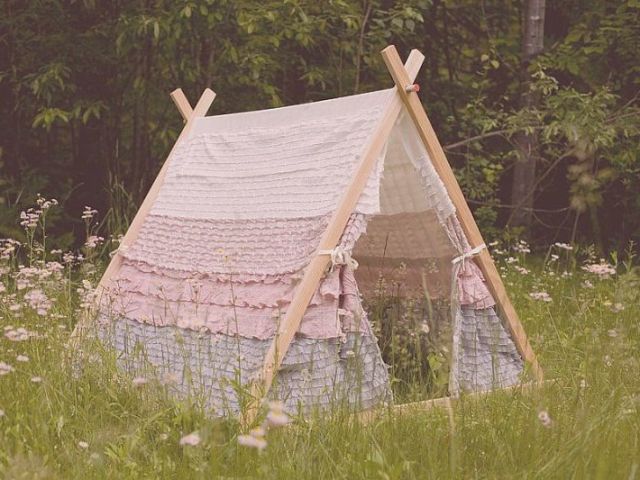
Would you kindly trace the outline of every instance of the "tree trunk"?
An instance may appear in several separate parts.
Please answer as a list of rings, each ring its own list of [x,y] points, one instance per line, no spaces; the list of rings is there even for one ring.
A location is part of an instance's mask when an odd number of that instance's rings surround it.
[[[532,211],[534,200],[536,165],[539,154],[538,149],[538,139],[536,133],[520,133],[514,138],[517,151],[517,159],[515,164],[512,187],[512,202],[514,206],[509,223],[509,225],[530,227],[532,218]],[[520,67],[522,91],[520,99],[520,108],[526,110],[535,108],[539,101],[539,95],[530,91],[530,81],[529,66],[531,62],[543,49],[545,10],[545,0],[525,0],[524,4],[525,8],[523,26],[522,49],[522,58]]]

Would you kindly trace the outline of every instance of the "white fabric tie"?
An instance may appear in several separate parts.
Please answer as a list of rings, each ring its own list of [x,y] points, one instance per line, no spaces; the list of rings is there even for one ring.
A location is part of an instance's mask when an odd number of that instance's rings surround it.
[[[117,254],[126,252],[128,250],[128,246],[126,245],[120,245],[119,247],[113,250],[109,253],[109,257],[111,258],[115,256]]]
[[[333,269],[337,265],[346,265],[350,266],[354,270],[358,268],[358,264],[356,260],[351,257],[351,253],[347,250],[342,247],[338,246],[331,250],[326,249],[318,251],[318,255],[330,255],[332,264],[331,269]]]
[[[474,256],[479,254],[482,250],[487,249],[486,244],[483,243],[470,250],[459,256],[452,259],[451,264],[455,265],[461,262],[464,267],[464,261]]]

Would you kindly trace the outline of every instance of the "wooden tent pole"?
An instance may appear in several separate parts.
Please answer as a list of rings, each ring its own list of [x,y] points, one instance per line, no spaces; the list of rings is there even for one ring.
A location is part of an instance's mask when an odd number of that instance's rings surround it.
[[[277,333],[266,355],[260,376],[252,382],[248,404],[243,414],[242,423],[246,428],[253,423],[258,413],[261,400],[266,395],[299,327],[310,300],[317,289],[330,260],[329,255],[315,255],[310,262],[281,323]],[[336,209],[320,241],[319,250],[331,250],[335,248],[362,193],[377,159],[385,144],[402,107],[402,100],[395,94],[388,104],[378,126],[361,156],[360,163],[351,182]],[[410,78],[415,79],[425,57],[417,50],[413,50],[407,59],[406,70]]]
[[[177,88],[177,89],[170,93],[170,96],[182,116],[185,123],[191,118],[193,114],[193,110],[191,106],[181,88]]]
[[[482,245],[484,241],[461,189],[416,92],[412,91],[407,91],[406,87],[413,82],[412,77],[403,66],[395,46],[391,45],[382,51],[383,58],[396,85],[398,92],[408,111],[433,164],[436,171],[442,180],[456,209],[458,218],[472,248]],[[519,352],[523,359],[528,362],[535,377],[538,381],[543,381],[543,373],[516,312],[507,294],[506,290],[489,252],[485,247],[477,256],[476,261],[485,276],[487,285],[497,304],[510,331]]]
[[[180,134],[135,216],[121,242],[119,249],[115,253],[96,288],[96,304],[100,303],[100,298],[104,293],[109,281],[119,270],[122,264],[122,256],[120,252],[133,244],[136,239],[145,219],[157,197],[164,180],[171,158],[179,142],[186,138],[194,124],[196,118],[205,116],[217,94],[207,87],[193,110],[180,88],[171,93],[171,97],[186,121]],[[90,317],[87,313],[80,320],[73,331],[70,340],[74,346],[78,338],[82,337],[83,332],[89,324]]]

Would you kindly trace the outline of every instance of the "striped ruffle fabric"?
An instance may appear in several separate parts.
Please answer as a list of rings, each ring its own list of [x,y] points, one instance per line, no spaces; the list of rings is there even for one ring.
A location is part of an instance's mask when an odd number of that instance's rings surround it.
[[[381,105],[376,104],[348,114],[340,110],[334,119],[312,119],[287,128],[265,124],[248,130],[199,133],[178,146],[158,196],[133,245],[122,252],[124,264],[102,301],[104,313],[158,326],[170,326],[263,339],[273,336],[287,309],[305,267],[318,249],[320,239],[358,161],[359,155],[379,116]],[[357,301],[353,311],[342,308],[341,298],[357,298],[357,293],[345,291],[341,286],[340,269],[336,269],[324,278],[303,319],[299,334],[312,338],[340,338],[360,314]],[[351,215],[339,247],[349,252],[366,227],[365,213],[379,210],[378,190],[379,168],[371,177],[356,211]]]
[[[198,119],[190,137],[175,148],[159,193],[133,244],[121,250],[123,264],[101,298],[99,321],[101,339],[118,351],[120,364],[132,372],[150,368],[177,377],[176,392],[181,395],[203,394],[207,405],[218,415],[239,413],[238,396],[233,386],[242,387],[257,374],[307,266],[318,250],[320,239],[357,166],[391,91],[383,91],[348,99],[267,111]],[[327,272],[309,305],[271,394],[283,400],[289,409],[321,407],[344,401],[353,407],[366,408],[391,399],[387,371],[361,303],[351,267],[341,264]],[[349,253],[366,227],[366,216],[380,211],[379,188],[382,164],[379,160],[340,240],[339,247]]]
[[[478,309],[466,307],[460,308],[454,340],[458,343],[457,353],[454,365],[454,375],[455,379],[449,389],[457,393],[461,391],[483,391],[511,386],[519,383],[524,364],[511,338],[493,308]]]
[[[123,317],[143,323],[160,326],[176,326],[197,331],[205,331],[261,339],[272,338],[293,297],[299,276],[288,275],[235,278],[231,276],[202,274],[189,277],[188,273],[154,268],[144,263],[125,260],[118,276],[108,293],[101,297],[101,310],[105,319]],[[328,273],[322,281],[303,318],[298,334],[311,338],[338,338],[346,331],[360,331],[368,329],[360,305],[359,294],[350,268],[345,266]]]
[[[132,375],[154,378],[166,384],[173,395],[201,402],[214,416],[236,416],[240,411],[239,398],[260,370],[271,341],[221,334],[201,333],[186,329],[148,325],[124,318],[117,322],[102,322],[98,334],[99,339],[119,352],[118,365]],[[307,413],[316,408],[323,410],[345,405],[353,409],[367,409],[392,400],[387,369],[382,361],[376,339],[371,334],[348,333],[345,339],[313,339],[297,336],[286,355],[275,384],[269,393],[270,398],[282,400],[289,413],[301,411]]]
[[[359,158],[380,117],[380,104],[329,119],[305,121],[285,127],[264,127],[230,133],[213,131],[197,135],[177,146],[162,187],[151,211],[152,214],[185,218],[251,220],[281,218],[307,218],[328,214],[335,209],[341,196],[353,177]],[[378,190],[380,168],[370,178],[356,209],[360,213],[375,213],[380,210]]]

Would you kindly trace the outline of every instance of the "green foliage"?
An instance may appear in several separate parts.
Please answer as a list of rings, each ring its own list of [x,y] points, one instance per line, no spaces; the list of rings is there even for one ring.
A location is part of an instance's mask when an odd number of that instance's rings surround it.
[[[194,402],[174,400],[163,386],[152,379],[141,385],[117,368],[115,355],[97,343],[84,342],[82,350],[69,349],[69,333],[83,311],[80,302],[86,280],[95,281],[96,257],[85,251],[86,257],[62,267],[40,261],[39,239],[28,250],[8,253],[8,243],[1,244],[0,303],[0,360],[4,374],[0,376],[0,476],[7,479],[22,478],[64,479],[85,478],[384,478],[473,478],[479,475],[489,478],[633,478],[638,469],[637,445],[640,440],[640,381],[638,376],[640,337],[638,322],[640,274],[634,263],[633,248],[610,259],[615,274],[590,273],[581,268],[596,263],[593,247],[567,251],[568,246],[551,246],[546,258],[530,256],[522,244],[492,249],[549,382],[538,388],[499,391],[476,397],[464,394],[450,409],[409,410],[404,413],[385,411],[364,425],[340,409],[297,422],[285,429],[268,431],[266,448],[260,452],[237,443],[241,431],[236,421],[212,419]],[[411,335],[410,317],[394,333],[401,348],[398,360],[411,373],[417,357],[403,349],[417,343]],[[434,353],[427,358],[436,385],[447,369],[442,357]],[[40,289],[50,301],[43,314],[32,305],[24,293]],[[180,445],[180,438],[197,430],[201,442],[197,446]],[[44,220],[41,216],[29,233],[38,239],[44,237]],[[20,328],[35,334],[19,340],[7,334]],[[549,292],[551,301],[534,300],[533,293]],[[18,267],[17,258],[33,257],[30,265]],[[87,234],[92,234],[93,219],[86,219]],[[433,379],[414,377],[413,381],[428,382]]]
[[[119,211],[114,216],[127,219],[143,197],[180,129],[180,120],[166,94],[180,85],[193,103],[205,87],[212,87],[218,95],[213,107],[215,113],[235,112],[311,101],[387,87],[391,83],[378,52],[392,42],[406,55],[409,48],[419,48],[428,56],[418,81],[424,86],[421,95],[440,138],[483,227],[497,233],[510,212],[508,184],[515,157],[513,139],[518,132],[539,133],[542,144],[536,184],[537,234],[539,238],[576,237],[619,246],[640,235],[640,221],[635,213],[640,205],[640,167],[638,159],[640,116],[638,111],[640,28],[637,21],[640,8],[635,0],[609,2],[602,0],[548,2],[544,54],[529,65],[529,79],[520,78],[520,3],[502,1],[354,0],[308,1],[204,0],[104,2],[26,2],[8,0],[0,16],[0,146],[0,180],[11,187],[2,190],[0,230],[10,230],[6,206],[31,202],[39,190],[63,199],[75,216],[85,204]],[[534,110],[518,108],[524,79],[542,100]],[[62,217],[60,231],[69,231],[70,217]],[[111,185],[119,185],[128,196],[111,193]],[[602,234],[603,230],[616,232],[613,238]]]

